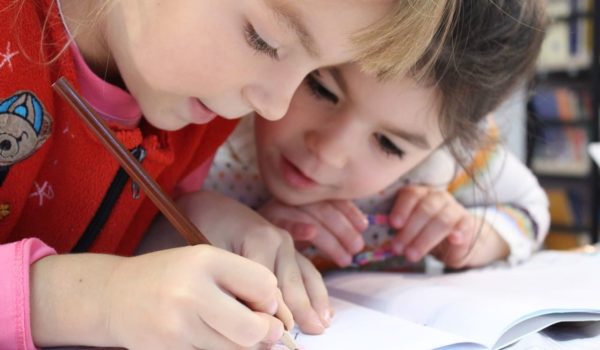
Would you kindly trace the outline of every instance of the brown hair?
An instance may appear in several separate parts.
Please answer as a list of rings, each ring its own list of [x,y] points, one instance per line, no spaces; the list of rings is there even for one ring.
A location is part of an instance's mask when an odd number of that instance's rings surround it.
[[[383,79],[387,79],[404,75],[415,67],[416,63],[420,61],[420,71],[426,71],[433,63],[450,30],[459,0],[395,0],[387,16],[377,23],[358,33],[353,39],[358,51],[356,59],[366,73],[374,74]],[[435,36],[438,40],[431,42]]]
[[[543,2],[539,0],[461,0],[461,4],[457,8],[451,30],[447,38],[435,37],[424,57],[435,57],[432,68],[425,77],[425,83],[431,83],[437,88],[439,100],[439,126],[448,148],[466,175],[472,179],[476,187],[483,189],[486,196],[494,195],[486,191],[484,179],[475,174],[473,167],[466,165],[472,163],[472,154],[469,150],[494,148],[497,140],[481,132],[479,124],[487,115],[499,106],[521,82],[525,82],[534,71],[535,64],[543,40],[547,19]],[[480,220],[477,236],[481,234],[485,220]],[[464,255],[469,255],[477,240],[473,240],[473,245]],[[420,66],[427,63],[419,62],[416,67],[417,72]],[[438,43],[442,43],[440,52]]]
[[[529,78],[533,71],[544,35],[544,31],[547,21],[543,2],[538,0],[462,0],[456,11],[450,32],[447,38],[436,37],[424,57],[435,57],[435,61],[426,79],[434,84],[439,92],[440,104],[440,128],[445,140],[450,143],[452,153],[456,156],[461,153],[457,148],[472,149],[481,142],[480,131],[477,125],[489,113],[499,106],[519,84]],[[438,42],[443,42],[440,51]],[[425,63],[419,62],[418,67]]]

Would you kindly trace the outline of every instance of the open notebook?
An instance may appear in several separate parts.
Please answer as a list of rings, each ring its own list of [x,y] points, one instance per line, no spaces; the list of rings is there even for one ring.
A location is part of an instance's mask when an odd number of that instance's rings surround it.
[[[324,335],[312,336],[296,333],[296,340],[302,349],[342,349],[346,350],[381,349],[500,349],[513,343],[528,334],[538,331],[558,322],[600,321],[600,253],[575,253],[543,252],[536,255],[527,263],[512,268],[496,267],[438,276],[363,272],[338,273],[327,277],[326,281],[336,312],[333,324]]]

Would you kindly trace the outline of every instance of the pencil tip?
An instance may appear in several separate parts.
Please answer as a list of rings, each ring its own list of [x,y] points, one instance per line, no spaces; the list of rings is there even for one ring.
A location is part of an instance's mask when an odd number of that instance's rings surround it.
[[[282,337],[281,336],[280,342],[290,350],[299,350],[299,348],[296,344],[292,337],[288,331],[284,331]]]

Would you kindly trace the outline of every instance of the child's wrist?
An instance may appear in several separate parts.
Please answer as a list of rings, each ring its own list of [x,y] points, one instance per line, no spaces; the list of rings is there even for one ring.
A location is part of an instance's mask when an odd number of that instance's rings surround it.
[[[493,262],[507,259],[510,253],[509,247],[507,243],[499,233],[490,225],[487,222],[483,221],[480,232],[476,233],[475,241],[473,245],[473,252],[467,264],[468,266],[473,267],[483,266]]]
[[[91,254],[63,255],[51,256],[40,260],[31,266],[31,284],[30,288],[31,322],[32,337],[36,346],[81,345],[102,346],[111,346],[118,345],[112,337],[108,328],[108,314],[111,306],[106,304],[106,290],[112,272],[119,262],[125,258],[107,255]]]

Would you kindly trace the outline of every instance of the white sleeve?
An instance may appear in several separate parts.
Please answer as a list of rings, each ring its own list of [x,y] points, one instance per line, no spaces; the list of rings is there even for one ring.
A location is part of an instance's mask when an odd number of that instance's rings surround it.
[[[529,169],[512,154],[501,145],[498,145],[488,152],[487,160],[481,168],[475,170],[475,181],[468,181],[453,191],[454,196],[475,215],[481,216],[501,235],[510,247],[510,255],[507,261],[514,263],[527,259],[535,250],[539,249],[549,229],[550,219],[547,196],[536,178]]]

